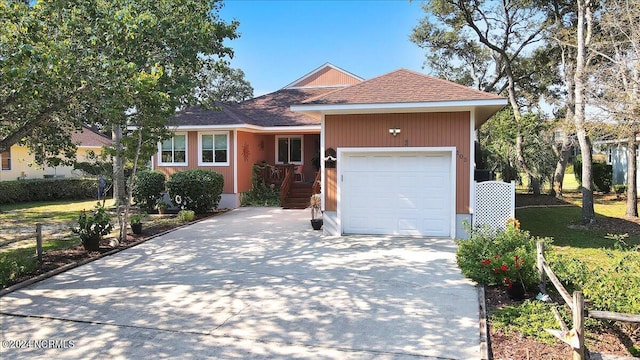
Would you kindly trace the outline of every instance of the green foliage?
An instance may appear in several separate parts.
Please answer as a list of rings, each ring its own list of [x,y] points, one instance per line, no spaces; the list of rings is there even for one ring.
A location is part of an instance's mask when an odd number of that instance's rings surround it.
[[[138,204],[142,208],[149,210],[153,209],[157,199],[165,189],[165,175],[157,171],[151,171],[145,170],[137,172],[132,193],[134,202]]]
[[[633,250],[604,250],[605,258],[598,261],[598,266],[591,264],[567,254],[559,254],[549,259],[550,264],[558,277],[568,284],[570,288],[582,290],[586,298],[591,300],[593,309],[636,314],[640,314],[640,252]]]
[[[269,164],[261,165],[256,163],[253,167],[252,178],[252,186],[251,190],[242,194],[241,201],[242,206],[278,206],[280,201],[279,197],[279,193],[273,185],[269,186],[265,183],[263,176],[265,170],[268,170]]]
[[[504,308],[495,310],[490,316],[491,324],[496,330],[500,330],[507,334],[516,332],[528,337],[531,337],[548,344],[553,344],[556,340],[556,338],[544,330],[546,328],[555,329],[559,327],[550,307],[556,305],[537,301],[525,300],[522,304],[505,306]],[[565,314],[564,314],[565,322],[571,319]]]
[[[87,214],[87,211],[83,210],[79,216],[77,225],[71,228],[72,232],[78,234],[83,243],[87,240],[94,239],[99,239],[103,236],[109,234],[112,229],[111,217],[104,207],[98,202],[92,211]]]
[[[6,204],[41,201],[64,200],[79,200],[93,198],[97,196],[98,186],[96,180],[80,179],[34,179],[32,180],[6,181],[0,182],[0,204]]]
[[[13,282],[31,271],[34,267],[35,261],[29,257],[19,257],[9,256],[9,254],[0,254],[0,284],[2,287],[6,287]]]
[[[458,249],[456,255],[458,264],[465,276],[481,284],[490,285],[508,284],[512,281],[506,282],[506,278],[520,277],[526,286],[531,286],[537,282],[536,257],[536,242],[540,240],[547,242],[552,242],[549,238],[542,239],[530,236],[529,232],[520,230],[516,222],[509,224],[505,230],[494,234],[484,229],[477,229],[472,232],[470,239],[458,241]],[[517,260],[520,266],[516,269],[515,264]],[[503,265],[507,267],[506,271],[502,270]]]
[[[627,192],[627,185],[623,184],[617,184],[613,185],[614,192],[617,194],[623,194]]]
[[[178,217],[181,221],[185,222],[189,222],[193,220],[195,216],[195,212],[191,210],[180,210],[178,213]]]
[[[220,200],[224,184],[224,179],[221,174],[208,170],[196,169],[198,170],[189,170],[177,172],[170,177],[166,184],[169,195],[175,203],[184,209],[193,210],[197,214],[203,214],[217,207]]]
[[[201,80],[197,76],[205,64],[218,71],[233,52],[224,41],[236,38],[237,22],[226,23],[219,16],[221,1],[182,0],[96,1],[59,1],[46,0],[34,2],[10,1],[0,2],[0,83],[0,150],[21,141],[34,152],[37,160],[54,162],[61,154],[73,158],[75,147],[69,136],[85,122],[109,129],[114,125],[134,125],[144,134],[143,159],[164,132],[165,123],[179,105],[195,101],[192,90]]]
[[[131,215],[129,219],[131,224],[141,223],[142,220],[146,218],[147,218],[148,214],[146,212],[142,212],[140,213],[136,213],[132,215]]]
[[[609,193],[611,190],[613,173],[612,166],[605,163],[593,161],[592,165],[593,179],[594,190],[605,193]],[[574,174],[579,184],[583,183],[582,182],[582,163],[580,158],[576,158],[574,161]]]

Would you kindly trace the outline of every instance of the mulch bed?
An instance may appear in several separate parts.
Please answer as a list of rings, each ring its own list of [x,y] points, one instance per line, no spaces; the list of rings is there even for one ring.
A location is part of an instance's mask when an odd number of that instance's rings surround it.
[[[489,335],[492,357],[497,360],[517,359],[572,359],[572,350],[570,346],[558,340],[553,345],[543,343],[517,333],[506,334],[493,328],[489,320]],[[632,346],[635,341],[640,341],[633,335],[629,329],[623,328],[614,323],[603,327],[597,332],[586,330],[586,341],[587,349],[592,352],[611,354],[619,356],[630,356],[627,347]],[[489,319],[493,311],[512,305],[517,306],[522,301],[512,301],[507,295],[504,287],[487,287],[485,293],[487,309]],[[534,300],[537,293],[528,292],[526,298]],[[558,324],[557,329],[561,328]]]

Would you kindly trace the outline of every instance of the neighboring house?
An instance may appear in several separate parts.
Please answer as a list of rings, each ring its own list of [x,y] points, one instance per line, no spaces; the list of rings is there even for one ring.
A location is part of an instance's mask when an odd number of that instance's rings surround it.
[[[628,147],[628,139],[615,139],[613,140],[606,140],[594,142],[594,149],[605,154],[607,164],[612,165],[612,184],[628,184],[628,155],[627,151]],[[636,151],[636,169],[640,168],[640,151]],[[640,171],[637,171],[636,178],[637,189],[640,190]],[[636,137],[636,142],[640,142],[640,137]]]
[[[14,145],[7,151],[0,154],[0,181],[41,178],[65,177],[82,176],[74,170],[72,166],[60,166],[50,167],[45,165],[41,166],[36,164],[34,156],[26,146]],[[83,126],[82,131],[72,133],[72,142],[78,146],[76,156],[76,161],[91,161],[90,151],[97,155],[101,153],[103,146],[111,146],[111,139],[98,134]]]
[[[366,81],[332,65],[326,64],[280,90],[239,104],[224,104],[219,111],[207,111],[197,108],[188,109],[175,116],[175,136],[159,145],[158,155],[154,159],[155,168],[167,174],[190,168],[207,168],[221,173],[226,179],[221,207],[238,207],[241,193],[250,190],[252,164],[264,162],[272,164],[277,179],[280,164],[302,165],[302,173],[296,176],[297,183],[312,183],[316,176],[313,159],[321,154],[319,177],[322,181],[324,232],[331,235],[352,234],[378,234],[452,237],[463,236],[463,221],[471,222],[473,213],[474,131],[491,116],[507,104],[506,99],[450,82],[402,69]]]

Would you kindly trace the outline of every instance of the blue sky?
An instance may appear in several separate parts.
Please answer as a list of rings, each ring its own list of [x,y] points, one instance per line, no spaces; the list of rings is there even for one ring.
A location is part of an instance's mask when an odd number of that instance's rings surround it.
[[[231,62],[233,67],[242,69],[253,87],[256,96],[277,90],[327,62],[367,79],[401,68],[423,72],[424,51],[409,41],[409,35],[424,13],[419,1],[397,0],[324,1],[320,0],[277,1],[257,0],[227,0],[219,15],[226,21],[236,20],[240,22],[239,31],[241,37],[227,43],[234,49],[235,55]]]

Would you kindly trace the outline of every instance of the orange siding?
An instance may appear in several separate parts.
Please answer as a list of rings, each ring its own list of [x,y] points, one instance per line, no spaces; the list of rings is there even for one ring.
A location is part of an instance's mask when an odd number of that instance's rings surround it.
[[[233,132],[229,132],[229,145],[230,151],[229,156],[230,166],[198,166],[198,131],[190,131],[188,134],[188,166],[158,166],[160,154],[158,152],[154,159],[155,165],[156,163],[155,169],[165,174],[167,178],[174,173],[181,171],[193,169],[202,169],[211,170],[221,174],[224,179],[224,184],[223,193],[233,193],[233,159],[234,153]]]
[[[252,173],[254,164],[264,161],[269,161],[268,154],[266,149],[269,136],[244,132],[238,132],[238,150],[239,154],[238,163],[238,170],[237,174],[238,178],[238,192],[241,193],[251,190],[252,184]]]
[[[469,213],[470,183],[470,116],[468,112],[449,112],[443,113],[372,114],[344,115],[326,115],[325,120],[325,148],[356,147],[456,147],[456,172],[457,176],[456,187],[456,213]],[[335,211],[337,207],[335,169],[328,169],[326,174],[326,210]],[[401,128],[401,133],[395,137],[389,133],[389,128]]]
[[[325,68],[295,84],[291,87],[304,87],[325,86],[346,85],[350,85],[358,83],[362,81],[343,72],[337,70],[330,67],[325,67]]]

